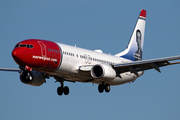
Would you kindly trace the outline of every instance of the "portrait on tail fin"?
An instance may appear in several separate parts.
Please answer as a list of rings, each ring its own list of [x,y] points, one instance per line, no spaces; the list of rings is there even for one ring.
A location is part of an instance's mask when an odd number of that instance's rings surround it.
[[[136,40],[138,49],[134,54],[135,61],[143,60],[142,59],[142,54],[141,41],[141,31],[138,29],[136,32]]]

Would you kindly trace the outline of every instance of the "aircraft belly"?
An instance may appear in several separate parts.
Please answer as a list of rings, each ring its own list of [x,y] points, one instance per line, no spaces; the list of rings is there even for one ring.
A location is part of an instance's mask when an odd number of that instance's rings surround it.
[[[107,82],[111,85],[117,85],[124,84],[128,82],[133,82],[138,78],[135,74],[130,72],[125,72],[127,73],[123,73],[122,72],[121,77],[117,77],[113,80],[109,82]],[[143,73],[145,72],[142,71],[138,72],[139,77],[143,75]]]

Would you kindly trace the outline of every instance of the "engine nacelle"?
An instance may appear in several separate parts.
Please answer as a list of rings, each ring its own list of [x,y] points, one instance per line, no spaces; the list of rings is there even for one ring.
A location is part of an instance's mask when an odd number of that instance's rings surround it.
[[[22,72],[20,76],[20,79],[22,83],[35,86],[39,86],[43,84],[45,81],[46,83],[45,77],[41,72],[35,71],[29,71],[26,70],[22,71]]]
[[[91,76],[94,78],[98,78],[96,79],[101,78],[102,78],[110,80],[114,79],[116,76],[116,72],[110,65],[102,64],[98,64],[94,66],[93,66],[91,70]]]

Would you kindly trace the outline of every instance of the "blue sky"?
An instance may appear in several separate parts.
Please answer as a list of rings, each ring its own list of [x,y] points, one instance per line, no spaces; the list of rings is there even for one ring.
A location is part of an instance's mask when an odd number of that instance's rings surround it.
[[[180,39],[179,35],[180,29],[180,9],[178,0],[167,1],[161,0],[138,0],[134,1],[126,0],[88,0],[15,0],[0,0],[0,40],[1,46],[0,50],[1,58],[0,67],[15,68],[19,68],[11,56],[11,52],[14,48],[15,44],[25,39],[33,38],[44,39],[71,45],[74,45],[92,50],[97,49],[101,49],[106,53],[115,54],[125,49],[128,43],[131,34],[141,9],[147,9],[147,15],[143,59],[148,59],[180,55]],[[111,87],[110,93],[99,94],[97,89],[98,85],[87,84],[83,83],[73,83],[65,82],[65,85],[69,86],[71,93],[67,96],[58,96],[56,90],[59,85],[53,78],[47,80],[47,83],[39,87],[29,86],[20,82],[18,73],[4,72],[0,72],[0,120],[7,120],[12,119],[24,120],[41,119],[45,120],[54,119],[62,119],[66,120],[73,119],[83,120],[102,119],[107,120],[112,119],[133,120],[131,119],[145,120],[160,119],[167,120],[171,119],[176,120],[180,120],[180,93],[180,82],[179,78],[180,72],[180,65],[175,65],[161,68],[162,73],[159,73],[155,70],[146,71],[144,75],[138,79],[133,83],[116,86]]]

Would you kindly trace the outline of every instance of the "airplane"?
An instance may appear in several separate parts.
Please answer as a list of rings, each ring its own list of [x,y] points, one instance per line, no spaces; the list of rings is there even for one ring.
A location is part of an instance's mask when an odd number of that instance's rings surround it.
[[[20,72],[20,79],[22,83],[34,86],[39,86],[46,82],[46,79],[52,77],[61,84],[57,89],[57,94],[61,96],[62,95],[68,95],[70,90],[68,86],[64,86],[64,81],[73,82],[80,82],[98,84],[98,89],[99,93],[110,92],[110,86],[123,84],[135,81],[138,77],[142,76],[145,70],[154,69],[161,73],[160,67],[177,64],[179,64],[178,60],[180,59],[180,56],[177,56],[162,58],[146,60],[142,60],[142,56],[144,39],[146,18],[146,10],[142,9],[138,18],[134,29],[127,47],[124,51],[116,54],[117,55],[112,55],[104,53],[100,50],[89,50],[56,42],[46,40],[36,39],[30,39],[24,40],[16,44],[12,52],[12,56],[15,61],[19,66],[19,69],[11,68],[0,68],[0,71]]]

